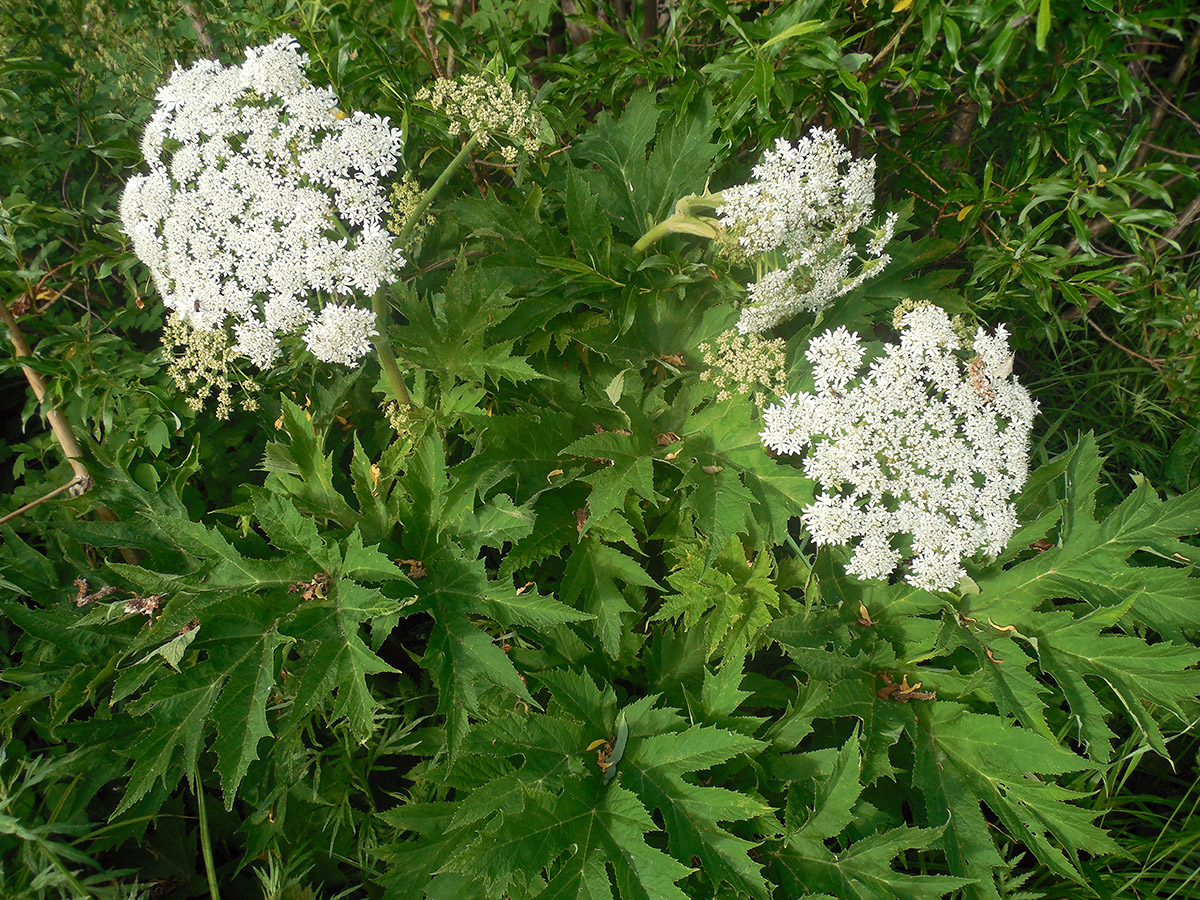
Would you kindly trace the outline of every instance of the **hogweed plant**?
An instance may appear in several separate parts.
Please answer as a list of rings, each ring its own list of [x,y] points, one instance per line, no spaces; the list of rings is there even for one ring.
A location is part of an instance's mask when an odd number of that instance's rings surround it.
[[[419,193],[406,172],[389,191],[385,179],[396,172],[403,148],[402,134],[384,117],[341,110],[333,90],[314,86],[304,75],[310,58],[290,35],[284,35],[269,44],[247,50],[242,65],[227,67],[212,59],[177,69],[156,95],[157,109],[145,130],[140,147],[151,171],[128,180],[121,202],[122,223],[169,311],[168,347],[184,347],[183,355],[171,354],[176,385],[191,389],[189,405],[198,409],[209,390],[217,397],[217,418],[228,417],[230,376],[242,357],[261,372],[270,370],[280,357],[283,342],[297,339],[318,361],[355,367],[375,344],[397,402],[410,402],[386,337],[388,318],[380,290],[396,280],[405,262],[403,247],[428,221],[429,203],[474,147],[502,135],[505,160],[537,147],[541,122],[529,99],[496,78],[441,79],[416,97],[449,116],[452,134],[467,136],[466,144],[430,189]],[[364,297],[374,298],[374,310],[355,303]],[[252,392],[256,383],[242,375],[244,385]]]
[[[401,133],[381,117],[341,111],[333,91],[312,85],[303,74],[309,59],[287,34],[268,45],[247,50],[243,65],[226,67],[213,60],[200,60],[187,69],[177,69],[157,95],[157,111],[146,128],[141,147],[151,172],[129,179],[121,204],[122,220],[139,258],[149,267],[165,306],[182,325],[199,332],[232,331],[231,349],[259,370],[269,370],[279,357],[281,337],[300,334],[305,348],[323,362],[355,365],[368,351],[376,331],[375,314],[352,303],[355,296],[371,295],[396,277],[405,260],[392,235],[380,226],[388,204],[382,178],[395,171],[402,146]]]
[[[720,334],[713,344],[703,343],[698,347],[708,368],[700,374],[700,380],[711,383],[718,388],[717,401],[724,400],[734,395],[752,396],[755,404],[763,406],[767,395],[775,396],[783,393],[786,383],[786,346],[782,339],[766,339],[757,334],[739,334],[735,328]]]
[[[758,279],[746,285],[747,299],[736,326],[741,334],[765,332],[800,313],[817,313],[883,270],[891,260],[884,250],[893,237],[898,215],[890,212],[861,249],[850,238],[875,219],[875,159],[854,159],[831,130],[816,127],[794,145],[781,138],[753,170],[753,181],[712,194],[692,195],[680,201],[675,215],[650,231],[637,244],[641,249],[668,232],[684,232],[717,238],[727,258],[754,266]],[[705,209],[715,211],[715,218],[695,215]]]
[[[496,144],[505,162],[514,163],[521,152],[528,154],[537,151],[545,125],[544,119],[535,107],[532,98],[491,74],[486,76],[466,75],[455,78],[439,78],[416,93],[415,100],[444,115],[449,120],[449,130],[452,135],[475,141],[482,150]]]
[[[16,891],[73,881],[99,857],[157,879],[164,863],[204,871],[210,896],[254,894],[253,868],[269,863],[266,887],[288,894],[485,898],[1000,900],[1038,870],[1078,883],[1120,844],[1100,826],[1093,796],[1151,754],[1171,758],[1200,711],[1198,550],[1200,492],[1163,498],[1141,477],[1115,509],[1096,502],[1101,459],[1090,435],[1049,459],[1008,333],[956,293],[934,241],[902,234],[875,194],[875,161],[853,158],[831,129],[772,144],[747,182],[716,193],[689,193],[733,181],[709,103],[669,109],[647,88],[531,159],[549,131],[529,97],[489,71],[395,93],[407,112],[406,147],[388,119],[344,111],[333,91],[309,83],[300,46],[285,35],[230,67],[204,60],[170,76],[143,142],[148,169],[126,187],[122,221],[167,308],[173,380],[231,421],[180,453],[149,488],[104,444],[88,448],[98,497],[119,521],[74,518],[83,498],[41,507],[52,526],[27,538],[6,526],[0,604],[6,617],[0,815],[0,866],[18,857]],[[237,385],[265,405],[297,357],[318,361],[303,408],[286,385],[276,429],[235,409]],[[393,399],[387,428],[365,381],[372,346]],[[53,802],[15,806],[19,785],[54,773]],[[237,465],[203,465],[215,449]]]

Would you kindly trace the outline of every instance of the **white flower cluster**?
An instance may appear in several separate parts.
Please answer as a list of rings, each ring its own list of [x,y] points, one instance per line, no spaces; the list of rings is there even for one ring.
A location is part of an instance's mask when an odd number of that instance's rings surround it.
[[[737,327],[741,333],[762,332],[803,311],[818,311],[881,271],[891,259],[883,250],[893,236],[897,215],[889,214],[861,255],[850,237],[875,217],[875,159],[855,160],[832,131],[816,127],[794,146],[782,138],[753,170],[754,181],[726,189],[716,215],[747,254],[775,265],[748,288],[749,304],[743,311]],[[851,274],[855,260],[859,261],[858,272]]]
[[[805,454],[804,470],[821,488],[815,502],[803,510],[802,519],[817,545],[857,543],[847,571],[863,579],[887,579],[907,557],[907,582],[928,590],[949,590],[965,572],[961,561],[977,553],[1000,554],[1017,527],[1013,498],[1027,478],[1030,429],[1038,406],[1011,373],[1012,357],[1003,325],[992,336],[979,327],[968,360],[949,316],[937,306],[923,306],[906,313],[901,321],[900,343],[884,345],[883,354],[861,371],[865,349],[857,336],[841,327],[812,340],[806,355],[814,370],[816,392],[792,394],[764,411],[763,445],[780,454]]]
[[[402,137],[387,119],[362,113],[343,114],[332,90],[311,85],[303,73],[309,57],[285,34],[270,44],[247,50],[244,64],[227,68],[216,60],[200,60],[187,69],[178,68],[157,94],[157,109],[142,138],[142,150],[151,172],[130,179],[121,201],[121,218],[137,255],[149,267],[166,306],[195,330],[233,330],[235,351],[265,370],[278,357],[280,335],[305,329],[305,343],[320,360],[353,365],[368,351],[375,317],[367,311],[334,305],[318,312],[309,305],[314,291],[351,298],[357,291],[369,294],[396,277],[405,260],[380,222],[389,202],[380,178],[396,170]]]

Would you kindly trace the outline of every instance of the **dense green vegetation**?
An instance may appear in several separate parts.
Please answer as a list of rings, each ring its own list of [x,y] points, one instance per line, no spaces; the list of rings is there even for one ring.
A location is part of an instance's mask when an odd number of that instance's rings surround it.
[[[1199,17],[1188,2],[930,0],[658,3],[487,0],[438,2],[78,1],[0,5],[0,296],[12,317],[0,356],[0,516],[32,503],[0,528],[0,897],[448,897],[791,898],[1200,897],[1197,763],[1200,486],[1200,190]],[[873,353],[898,338],[901,301],[932,301],[973,329],[1007,323],[1017,376],[1039,403],[1017,532],[999,556],[975,556],[951,591],[847,575],[848,547],[818,546],[801,516],[818,488],[796,459],[763,452],[761,408],[702,379],[709,347],[736,322],[754,273],[702,226],[638,241],[688,197],[743,183],[775,139],[798,140],[815,125],[832,129],[858,158],[876,158],[876,208],[900,214],[890,267],[823,310],[780,323],[788,392],[814,390],[808,343],[838,325],[861,334]],[[344,110],[384,115],[404,132],[402,169],[420,189],[450,177],[403,247],[408,263],[381,297],[410,405],[372,352],[359,367],[320,364],[300,349],[254,380],[256,407],[222,418],[176,382],[177,354],[161,342],[166,310],[118,215],[123,185],[145,167],[139,140],[173,66],[212,56],[228,63],[285,32],[302,42],[313,83],[332,86]],[[419,92],[436,77],[484,73],[531,93],[544,120],[531,153],[477,146],[456,166],[463,139]],[[65,457],[63,427],[79,442],[89,482]]]

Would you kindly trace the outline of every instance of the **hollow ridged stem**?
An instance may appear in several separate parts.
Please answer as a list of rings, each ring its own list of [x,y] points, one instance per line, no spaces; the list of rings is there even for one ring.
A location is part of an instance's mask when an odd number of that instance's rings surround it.
[[[381,286],[372,299],[372,305],[376,318],[376,333],[373,340],[384,375],[398,403],[403,406],[411,406],[411,399],[403,380],[396,358],[389,343],[387,334],[390,321],[390,307],[384,295],[384,290]]]
[[[372,299],[372,307],[376,317],[376,327],[377,333],[373,339],[384,375],[398,403],[403,406],[412,406],[412,401],[403,379],[396,357],[388,341],[388,334],[390,323],[390,308],[381,286]],[[435,181],[423,194],[417,204],[405,219],[398,236],[397,242],[402,248],[407,246],[417,224],[453,174],[467,159],[471,151],[478,144],[478,137],[473,134]]]
[[[217,880],[209,830],[205,798],[203,793],[198,766],[193,769],[193,790],[197,801],[199,816],[199,834],[202,856],[205,867],[210,896],[211,900],[221,900]]]
[[[402,247],[407,244],[416,225],[424,215],[433,201],[452,175],[465,161],[478,142],[478,135],[472,135],[445,169],[430,187],[424,193],[414,209],[409,214],[402,226],[399,235],[399,242]]]

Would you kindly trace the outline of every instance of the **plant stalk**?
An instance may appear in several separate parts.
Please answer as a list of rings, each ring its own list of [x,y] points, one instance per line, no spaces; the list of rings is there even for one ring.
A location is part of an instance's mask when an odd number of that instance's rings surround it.
[[[220,900],[220,896],[213,857],[207,817],[206,805],[203,793],[197,763],[193,771],[193,791],[197,802],[199,822],[199,834],[202,856],[204,862],[209,890],[211,900]]]
[[[411,406],[411,398],[404,383],[396,358],[389,343],[387,334],[390,321],[390,307],[384,295],[384,290],[382,285],[371,300],[376,319],[376,334],[373,339],[384,375],[398,403],[402,406]]]
[[[57,409],[47,409],[45,414],[53,435],[60,446],[67,461],[72,468],[77,478],[90,480],[87,470],[82,461],[83,452],[74,435],[70,425],[61,411]],[[17,358],[31,358],[32,352],[7,304],[0,303],[0,317],[8,329]],[[40,373],[22,363],[21,367],[39,403],[43,402],[48,387]]]
[[[83,453],[65,416],[59,409],[46,409],[45,414],[52,432],[75,476],[62,490],[71,490],[73,496],[77,496],[91,489],[93,482],[82,460]],[[15,354],[19,359],[32,357],[32,352],[12,313],[5,302],[0,302],[0,319],[8,329]],[[47,390],[47,384],[40,374],[22,362],[21,368],[39,403],[43,403]],[[131,548],[122,547],[118,550],[128,564],[137,565],[141,559],[139,552]],[[112,522],[118,521],[116,514],[103,505],[96,505],[95,514],[102,520]],[[36,503],[22,508],[18,513],[33,507]]]
[[[467,159],[470,153],[478,143],[478,135],[472,135],[463,146],[458,153],[436,180],[424,193],[416,206],[405,220],[398,236],[398,241],[401,247],[406,246],[417,224],[424,215],[433,201],[452,175]]]
[[[376,318],[377,333],[373,339],[384,375],[398,403],[402,406],[411,406],[412,402],[388,339],[390,320],[390,308],[381,286],[372,299],[372,305]],[[417,224],[455,171],[463,165],[478,142],[478,136],[472,135],[435,181],[424,193],[401,227],[397,240],[402,248],[407,246]]]
[[[1,517],[0,518],[0,525],[5,524],[44,503],[68,491],[77,492],[71,495],[76,496],[86,490],[90,485],[91,481],[89,477],[76,475],[73,479],[42,496]]]

